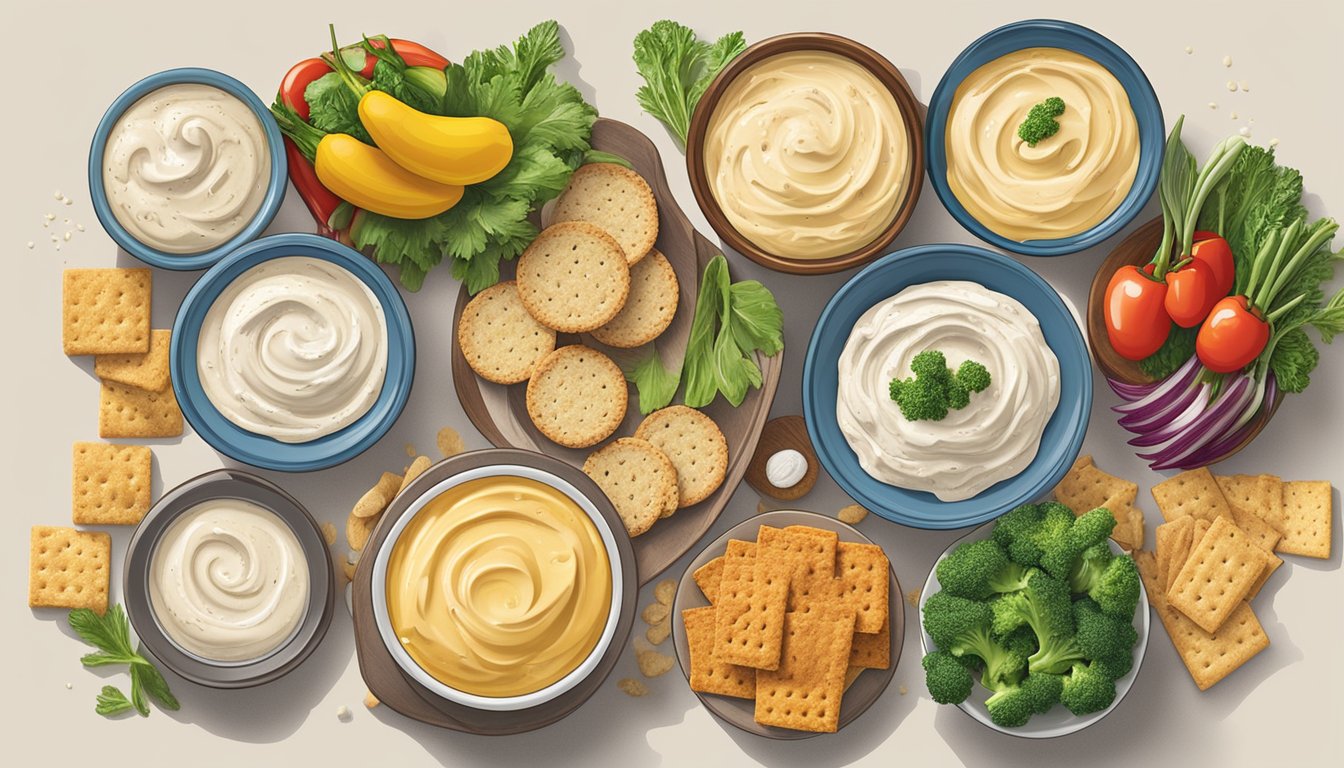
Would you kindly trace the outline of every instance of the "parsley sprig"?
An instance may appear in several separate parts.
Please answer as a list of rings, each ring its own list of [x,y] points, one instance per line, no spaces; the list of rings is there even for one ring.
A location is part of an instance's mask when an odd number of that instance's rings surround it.
[[[154,664],[134,649],[131,641],[129,623],[122,607],[115,604],[102,616],[86,608],[72,610],[68,617],[69,624],[82,640],[98,650],[82,657],[81,662],[86,668],[122,664],[128,665],[131,682],[129,698],[115,686],[105,685],[96,698],[95,711],[102,716],[115,716],[134,709],[142,716],[149,716],[148,698],[152,698],[161,709],[178,710],[180,705],[169,689],[168,683]]]

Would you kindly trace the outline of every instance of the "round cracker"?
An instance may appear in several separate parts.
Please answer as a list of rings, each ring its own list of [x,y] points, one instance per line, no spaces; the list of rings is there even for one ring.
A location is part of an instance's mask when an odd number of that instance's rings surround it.
[[[676,470],[668,457],[651,443],[637,438],[621,438],[589,455],[582,470],[595,481],[611,501],[631,537],[645,533],[660,517],[666,517],[676,510],[679,496]]]
[[[582,166],[574,172],[566,188],[557,200],[552,217],[553,222],[584,221],[593,223],[612,235],[620,245],[629,264],[633,265],[644,259],[656,243],[659,227],[657,203],[649,184],[637,173],[620,165],[609,163],[591,163]]]
[[[629,293],[630,273],[620,247],[612,237],[593,224],[573,221],[553,225],[542,231],[519,258],[516,273],[517,290],[524,307],[541,324],[560,332],[579,333],[590,331],[611,321],[621,310]]]
[[[584,448],[595,444],[610,436],[623,421],[627,409],[628,392],[624,377],[619,367],[603,353],[583,345],[571,345],[557,349],[540,362],[527,385],[526,396],[527,411],[537,429],[548,438],[560,445],[573,448]]]
[[[492,382],[506,385],[526,381],[542,358],[555,349],[556,333],[536,320],[523,305],[514,281],[504,281],[481,291],[464,308],[457,327],[457,340],[463,355],[470,367],[480,376]]]
[[[650,250],[648,256],[630,268],[631,286],[624,307],[610,322],[590,332],[599,342],[616,348],[635,348],[652,341],[662,334],[672,322],[678,306],[679,286],[675,271],[666,257],[655,248]]]
[[[677,471],[679,491],[679,509],[702,502],[725,481],[728,461],[728,450],[725,437],[713,419],[698,410],[682,405],[675,405],[654,412],[644,419],[636,431],[634,436],[648,441],[661,450],[672,462]]]

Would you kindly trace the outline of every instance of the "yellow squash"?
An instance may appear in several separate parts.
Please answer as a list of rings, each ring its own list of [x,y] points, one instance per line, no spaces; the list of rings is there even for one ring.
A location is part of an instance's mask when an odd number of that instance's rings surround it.
[[[333,133],[324,136],[316,146],[315,166],[318,179],[333,193],[356,207],[395,218],[420,219],[435,216],[451,208],[461,199],[464,191],[462,185],[444,184],[413,173],[395,162],[383,151],[346,134]]]
[[[452,117],[432,115],[416,110],[383,91],[371,90],[361,97],[358,107],[360,121],[379,147],[400,166],[422,177],[446,184],[468,185],[482,182],[494,176],[508,164],[513,152],[512,140],[507,128],[501,122],[485,117]]]

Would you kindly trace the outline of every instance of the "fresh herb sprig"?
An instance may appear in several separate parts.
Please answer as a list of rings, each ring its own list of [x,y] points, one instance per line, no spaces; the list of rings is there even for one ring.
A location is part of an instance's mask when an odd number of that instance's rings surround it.
[[[646,83],[635,93],[641,108],[665,124],[681,148],[685,149],[690,120],[696,105],[714,78],[728,63],[747,47],[741,31],[726,34],[711,44],[699,39],[694,30],[671,20],[659,20],[635,37],[633,58],[639,73]]]
[[[129,623],[122,607],[118,604],[113,606],[102,616],[86,608],[72,610],[68,617],[68,623],[84,642],[99,650],[82,656],[81,662],[86,668],[122,664],[128,665],[131,681],[129,698],[113,685],[105,685],[96,698],[95,711],[103,716],[114,716],[134,709],[142,716],[149,716],[148,700],[152,698],[161,709],[176,711],[181,707],[178,700],[173,696],[165,679],[154,664],[133,648],[130,637]]]
[[[993,378],[983,363],[970,360],[963,361],[955,372],[947,367],[945,354],[937,350],[924,350],[912,358],[911,367],[915,376],[907,379],[893,378],[889,385],[889,396],[899,407],[903,416],[910,421],[922,420],[939,421],[946,417],[950,410],[958,410],[968,406],[971,394],[980,392],[988,388]]]
[[[1031,147],[1035,147],[1039,142],[1056,134],[1060,128],[1057,118],[1065,112],[1065,104],[1060,97],[1050,97],[1031,107],[1027,116],[1019,126],[1016,134]]]

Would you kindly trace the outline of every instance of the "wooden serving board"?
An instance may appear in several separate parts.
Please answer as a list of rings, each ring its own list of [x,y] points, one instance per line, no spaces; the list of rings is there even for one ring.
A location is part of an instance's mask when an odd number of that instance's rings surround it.
[[[725,482],[708,499],[657,522],[650,531],[633,539],[641,585],[650,581],[693,547],[718,517],[741,480],[753,454],[776,391],[783,364],[782,352],[772,357],[757,356],[763,379],[762,387],[750,391],[741,405],[735,409],[721,398],[702,410],[716,422],[727,439],[729,458]],[[670,191],[659,154],[650,140],[635,128],[614,120],[600,119],[593,125],[592,148],[624,157],[651,186],[659,207],[659,234],[656,245],[673,266],[681,288],[676,315],[670,327],[654,342],[664,362],[683,359],[704,266],[721,251],[693,228]],[[470,298],[464,286],[460,292],[453,320],[452,363],[454,385],[464,412],[484,437],[496,446],[535,450],[581,468],[586,457],[601,444],[585,449],[569,449],[553,443],[537,430],[527,414],[525,401],[526,383],[508,386],[487,382],[472,371],[461,351],[456,332],[457,320]],[[610,439],[632,435],[642,418],[632,384],[629,408],[624,422]],[[604,351],[610,351],[590,336],[558,335],[557,346],[580,342]],[[507,276],[514,264],[502,264]]]

